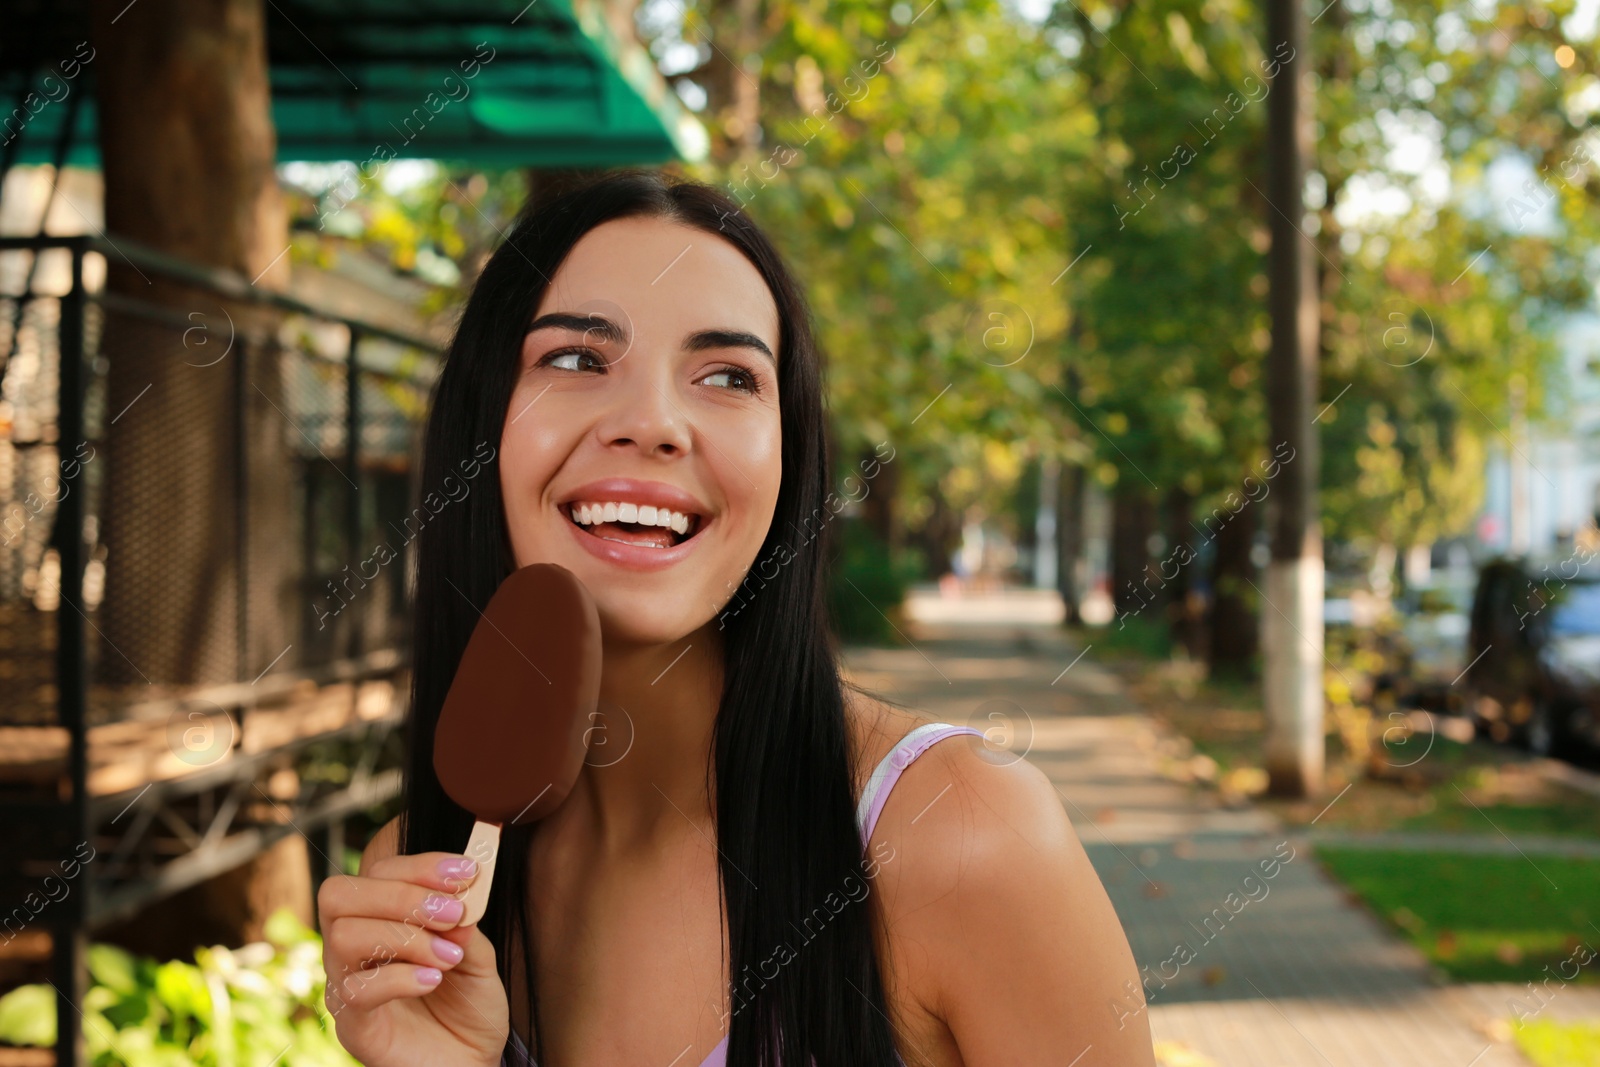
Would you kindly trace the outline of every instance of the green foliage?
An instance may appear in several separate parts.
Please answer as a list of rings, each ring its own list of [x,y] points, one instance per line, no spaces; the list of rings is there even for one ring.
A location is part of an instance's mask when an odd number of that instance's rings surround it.
[[[723,187],[774,235],[806,284],[828,365],[829,406],[842,455],[886,440],[899,451],[901,522],[913,531],[929,518],[936,494],[957,514],[973,504],[995,513],[1029,458],[1043,450],[1067,451],[1054,383],[1060,380],[1055,358],[1067,326],[1066,305],[1052,283],[1067,265],[1061,239],[1064,179],[1090,152],[1093,131],[1069,66],[1039,32],[989,0],[885,16],[883,6],[774,3],[766,25],[776,27],[760,49],[763,141],[695,169],[695,176]]]
[[[91,1062],[98,1067],[267,1067],[279,1063],[293,1067],[352,1067],[356,1063],[336,1042],[332,1017],[324,1004],[320,938],[285,910],[272,915],[265,930],[267,941],[232,950],[220,946],[198,949],[193,963],[142,959],[112,945],[92,944],[87,955],[91,984],[82,1005],[84,1031]],[[55,992],[49,985],[26,985],[0,998],[0,1039],[15,1045],[49,1047],[56,1041]]]
[[[1003,511],[1020,472],[1045,453],[1085,464],[1104,486],[1125,478],[1155,494],[1181,487],[1203,514],[1269,447],[1264,397],[1269,245],[1265,128],[1274,51],[1265,45],[1263,0],[1057,3],[1041,25],[996,0],[894,3],[769,0],[759,5],[690,5],[640,14],[657,56],[694,51],[697,65],[668,75],[705,91],[714,157],[685,171],[727,189],[778,241],[805,281],[828,363],[829,406],[842,455],[887,440],[901,452],[895,521],[912,532],[934,517],[936,497],[953,513]],[[1513,5],[1457,0],[1351,0],[1321,10],[1311,29],[1315,147],[1304,226],[1322,293],[1319,417],[1323,522],[1330,540],[1409,545],[1462,531],[1481,503],[1483,463],[1518,416],[1558,417],[1551,325],[1591,295],[1585,260],[1600,233],[1589,148],[1600,83],[1593,46],[1563,39],[1570,0]],[[525,176],[436,166],[407,185],[301,167],[297,225],[380,247],[398,270],[444,278],[434,303],[458,301],[519,209]],[[1511,152],[1526,160],[1540,180],[1495,204],[1484,175]],[[1439,138],[1444,158],[1431,165],[1416,144]],[[1379,191],[1389,206],[1360,217]]]
[[[1000,511],[1025,466],[1046,452],[1087,463],[1105,486],[1125,477],[1154,493],[1182,487],[1200,507],[1231,488],[1267,447],[1264,358],[1269,335],[1265,124],[1275,53],[1265,47],[1260,0],[1165,0],[1153,4],[1059,3],[1040,27],[989,1],[894,7],[773,0],[757,26],[722,8],[696,16],[695,28],[760,61],[741,77],[760,83],[762,138],[740,138],[729,88],[705,71],[716,156],[693,173],[724,186],[775,233],[806,279],[830,362],[830,402],[841,439],[903,445],[902,523],[915,530],[940,495],[952,510]],[[1480,504],[1483,463],[1515,411],[1545,411],[1555,316],[1586,298],[1580,259],[1597,213],[1580,210],[1596,184],[1561,183],[1562,232],[1514,228],[1463,193],[1508,146],[1549,165],[1569,161],[1596,81],[1585,49],[1569,77],[1554,72],[1559,12],[1403,1],[1336,5],[1315,22],[1310,48],[1318,129],[1307,224],[1323,299],[1322,403],[1322,504],[1329,536],[1360,543],[1414,544],[1461,531]],[[1446,142],[1444,165],[1456,195],[1441,200],[1425,167],[1392,147],[1396,125],[1432,123]],[[1359,188],[1400,192],[1399,215],[1347,216]]]
[[[428,161],[406,161],[400,164],[410,181],[397,183],[391,178],[398,164],[297,164],[287,170],[285,183],[294,232],[318,237],[296,242],[294,258],[313,260],[324,266],[340,254],[346,240],[380,255],[397,273],[414,277],[433,285],[421,311],[430,315],[462,303],[482,264],[503,239],[525,202],[528,181],[522,171],[463,167]]]
[[[1418,543],[1461,531],[1481,502],[1483,462],[1518,406],[1537,416],[1555,356],[1550,333],[1559,312],[1587,300],[1580,255],[1592,242],[1592,220],[1557,233],[1512,232],[1463,191],[1503,149],[1519,147],[1549,163],[1567,156],[1583,127],[1573,103],[1595,78],[1558,79],[1551,56],[1556,19],[1545,12],[1430,3],[1334,4],[1314,26],[1311,44],[1317,126],[1306,227],[1322,297],[1322,511],[1330,536],[1357,542]],[[1261,3],[1173,0],[1164,3],[1059,5],[1051,22],[1072,37],[1099,131],[1093,163],[1077,174],[1067,212],[1073,247],[1089,251],[1072,275],[1080,346],[1068,354],[1083,384],[1075,405],[1107,479],[1130,478],[1162,490],[1178,484],[1201,499],[1226,489],[1267,442],[1262,394],[1268,333],[1265,120],[1269,105]],[[1389,135],[1407,124],[1438,129],[1454,196],[1441,199],[1416,152],[1396,152]],[[1399,215],[1348,216],[1357,188],[1398,191]],[[1583,198],[1570,186],[1563,204]]]
[[[1531,860],[1525,856],[1367,850],[1318,846],[1317,852],[1325,866],[1443,970],[1460,980],[1520,982],[1544,978],[1546,965],[1553,971],[1582,944],[1598,947],[1590,924],[1600,919],[1600,861],[1544,855]],[[1600,974],[1592,964],[1577,971],[1580,983],[1600,980]]]
[[[48,1047],[54,1044],[56,1037],[56,993],[48,984],[25,985],[0,998],[0,1040],[14,1045]]]
[[[884,543],[864,523],[846,519],[840,521],[838,557],[831,570],[830,610],[839,638],[844,642],[870,644],[898,644],[904,641],[896,627],[903,629],[899,620],[900,609],[907,590],[922,568],[916,552],[904,551],[893,557]]]
[[[1149,614],[1127,614],[1102,627],[1084,629],[1084,639],[1106,655],[1125,655],[1142,659],[1159,660],[1170,658],[1173,648],[1172,629],[1157,611]]]

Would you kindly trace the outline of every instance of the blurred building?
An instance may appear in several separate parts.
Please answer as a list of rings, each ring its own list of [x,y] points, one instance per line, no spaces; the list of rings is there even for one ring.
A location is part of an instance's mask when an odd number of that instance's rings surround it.
[[[1550,418],[1533,424],[1515,416],[1508,434],[1498,440],[1486,468],[1486,497],[1474,534],[1485,552],[1514,554],[1558,552],[1566,548],[1580,527],[1596,523],[1600,508],[1600,315],[1586,312],[1570,316],[1558,335],[1563,367],[1557,380],[1547,383]]]

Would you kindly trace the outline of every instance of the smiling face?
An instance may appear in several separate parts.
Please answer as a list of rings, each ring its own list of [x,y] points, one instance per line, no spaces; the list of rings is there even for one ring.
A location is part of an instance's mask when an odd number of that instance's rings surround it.
[[[738,587],[765,539],[774,514],[781,476],[781,429],[777,382],[779,315],[763,277],[735,246],[700,229],[657,218],[625,218],[601,224],[579,240],[550,281],[523,344],[520,369],[502,431],[498,472],[515,565],[555,562],[577,574],[597,603],[607,642],[658,644],[679,640],[712,620]]]

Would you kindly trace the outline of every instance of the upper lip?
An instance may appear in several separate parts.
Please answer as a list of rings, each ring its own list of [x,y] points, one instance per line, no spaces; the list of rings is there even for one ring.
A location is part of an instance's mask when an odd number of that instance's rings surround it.
[[[690,516],[709,517],[709,508],[689,492],[662,482],[615,477],[587,483],[564,494],[557,505],[563,507],[576,502],[605,502],[632,503],[670,509]]]

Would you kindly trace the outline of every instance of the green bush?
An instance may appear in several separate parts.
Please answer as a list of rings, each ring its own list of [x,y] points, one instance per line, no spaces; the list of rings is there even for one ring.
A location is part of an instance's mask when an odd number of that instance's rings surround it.
[[[1170,625],[1154,610],[1150,615],[1130,614],[1115,619],[1103,626],[1085,628],[1085,637],[1105,654],[1115,653],[1141,659],[1168,659],[1172,656],[1173,644]]]
[[[92,944],[87,955],[91,983],[81,1008],[89,1061],[98,1067],[272,1067],[360,1067],[336,1042],[332,1017],[322,1000],[325,986],[320,937],[286,911],[280,911],[267,921],[266,941],[231,950],[221,946],[198,949],[193,964],[140,958],[112,945]],[[55,992],[49,985],[28,985],[0,997],[0,1042],[48,1048],[56,1043]]]
[[[895,627],[904,628],[900,621],[900,610],[908,588],[921,572],[920,554],[907,549],[893,557],[884,543],[863,522],[840,519],[838,552],[831,569],[830,608],[837,634],[842,642],[869,644],[901,644],[902,640]]]

